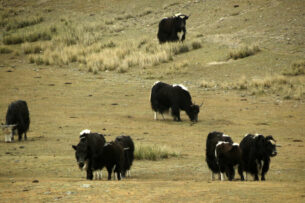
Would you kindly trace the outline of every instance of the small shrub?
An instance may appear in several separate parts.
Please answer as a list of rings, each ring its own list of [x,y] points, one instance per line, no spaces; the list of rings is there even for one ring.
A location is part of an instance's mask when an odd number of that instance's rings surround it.
[[[291,76],[304,75],[305,73],[305,60],[299,60],[301,61],[293,62],[290,66],[290,67],[284,70],[282,74],[284,75]]]
[[[179,157],[180,155],[180,153],[178,153],[172,150],[165,146],[153,145],[148,145],[136,144],[135,148],[134,157],[137,160],[150,160],[154,161],[162,159],[166,159],[172,157]]]
[[[20,35],[11,35],[3,37],[3,42],[5,45],[20,44],[24,42],[24,37],[19,34]]]
[[[192,48],[194,49],[198,49],[202,47],[201,42],[197,41],[193,41],[195,42],[192,42]]]
[[[0,54],[8,54],[12,52],[13,52],[13,50],[5,46],[0,46]]]
[[[14,19],[9,22],[8,23],[6,26],[6,30],[8,31],[14,29],[18,29],[26,27],[37,24],[43,22],[44,18],[40,16],[36,16],[38,17],[34,17],[29,19],[22,19],[18,20]]]
[[[231,58],[235,60],[242,58],[244,58],[255,54],[260,51],[259,47],[258,46],[254,46],[250,47],[246,46],[247,47],[243,47],[239,49],[231,51],[229,55],[229,58]]]

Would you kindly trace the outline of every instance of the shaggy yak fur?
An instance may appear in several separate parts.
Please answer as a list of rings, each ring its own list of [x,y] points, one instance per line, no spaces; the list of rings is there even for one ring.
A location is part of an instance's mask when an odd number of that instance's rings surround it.
[[[244,180],[243,171],[242,151],[241,150],[239,146],[239,144],[235,143],[234,144],[227,142],[219,141],[217,145],[216,144],[215,154],[221,175],[221,179],[223,182],[224,178],[224,174],[225,172],[227,176],[230,181],[233,180],[235,173],[234,166],[238,164],[238,172],[240,176],[242,181]]]
[[[183,33],[181,40],[182,41],[186,40],[185,39],[186,31],[186,21],[188,18],[188,16],[181,14],[176,14],[175,16],[164,18],[159,22],[159,26],[158,33],[157,35],[160,43],[169,42],[179,41],[178,33],[180,32],[184,32]]]
[[[5,125],[1,125],[5,135],[5,141],[10,143],[13,139],[14,141],[14,136],[17,130],[18,135],[18,139],[20,142],[22,138],[22,134],[24,134],[24,140],[28,139],[26,134],[29,128],[30,122],[29,112],[28,107],[26,101],[20,100],[11,103],[8,107],[6,115],[6,123]]]
[[[130,136],[126,136],[122,135],[120,136],[118,136],[115,140],[115,142],[119,144],[123,147],[124,151],[124,163],[122,169],[122,175],[123,179],[126,175],[126,171],[130,176],[130,169],[132,165],[134,158],[134,145],[133,141]]]
[[[219,166],[216,159],[215,152],[216,146],[219,141],[222,141],[227,142],[233,144],[233,140],[228,136],[222,133],[223,132],[219,132],[213,131],[215,132],[210,132],[207,137],[206,144],[206,161],[208,166],[212,173],[212,180],[214,180],[214,173],[218,174],[220,180],[220,173]]]
[[[77,162],[78,165],[81,170],[85,169],[87,173],[87,179],[92,180],[93,178],[93,167],[92,167],[97,156],[98,156],[103,153],[104,146],[106,141],[103,135],[98,133],[92,133],[89,131],[87,132],[81,133],[80,137],[80,141],[77,146],[73,145],[72,146],[75,151],[75,155]]]
[[[240,144],[243,154],[244,168],[247,173],[249,173],[254,176],[254,180],[257,181],[259,180],[258,174],[262,173],[261,174],[261,180],[264,181],[265,179],[265,175],[269,169],[270,163],[270,157],[273,157],[277,155],[276,146],[276,142],[272,136],[270,135],[266,137],[262,135],[256,134],[258,135],[248,134],[243,138],[243,139]]]
[[[157,112],[159,112],[163,118],[163,113],[168,112],[170,108],[174,121],[181,121],[180,114],[180,109],[186,112],[190,120],[194,122],[198,122],[198,115],[200,110],[200,106],[193,104],[191,96],[187,89],[182,85],[171,85],[157,81],[153,86],[151,92],[151,96],[150,100],[152,109],[155,113],[155,119],[157,119]]]

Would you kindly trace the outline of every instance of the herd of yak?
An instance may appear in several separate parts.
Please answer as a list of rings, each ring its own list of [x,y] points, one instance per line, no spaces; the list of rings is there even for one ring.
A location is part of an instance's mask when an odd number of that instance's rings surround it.
[[[234,167],[238,165],[238,172],[240,176],[240,180],[244,180],[243,172],[246,171],[246,180],[248,173],[254,176],[254,180],[259,180],[258,175],[261,175],[261,180],[265,180],[265,175],[270,167],[270,158],[276,155],[276,143],[271,135],[268,136],[247,134],[238,145],[227,135],[216,131],[208,134],[206,141],[206,161],[209,168],[212,172],[212,180],[214,180],[214,173],[218,174],[219,179],[224,180],[225,176],[229,180],[233,180],[235,173]],[[80,132],[79,143],[76,145],[72,145],[79,168],[87,171],[87,179],[92,180],[95,175],[96,180],[101,178],[101,170],[106,167],[108,174],[108,180],[111,180],[111,175],[113,170],[119,180],[129,174],[134,158],[135,145],[131,137],[123,135],[117,137],[114,141],[106,142],[104,134],[94,133],[87,129]],[[189,118],[193,122],[197,122],[201,105],[194,104],[188,90],[185,86],[176,84],[171,85],[158,81],[152,86],[150,101],[151,107],[155,114],[153,119],[157,120],[157,114],[161,114],[164,120],[163,114],[171,112],[174,121],[181,121],[180,114],[180,110],[185,111]],[[8,107],[6,118],[6,124],[1,124],[5,137],[5,142],[10,142],[14,140],[14,135],[18,132],[18,140],[22,140],[22,134],[24,134],[24,139],[27,139],[26,134],[29,128],[30,122],[29,111],[26,101],[19,100],[11,103]],[[183,32],[181,40],[182,42],[185,38],[186,31],[185,27],[188,16],[180,14],[171,17],[162,19],[159,24],[158,37],[160,43],[175,41],[179,40],[178,33]]]

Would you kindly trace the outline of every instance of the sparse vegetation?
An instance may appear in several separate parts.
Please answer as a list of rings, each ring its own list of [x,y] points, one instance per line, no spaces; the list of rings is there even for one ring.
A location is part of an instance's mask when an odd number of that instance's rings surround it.
[[[217,84],[213,80],[212,82],[208,82],[204,80],[199,84],[200,87],[207,88],[216,88],[228,90],[237,90],[246,91],[250,95],[274,95],[279,96],[285,99],[303,99],[305,96],[305,79],[303,78],[293,80],[287,77],[280,75],[273,76],[268,76],[264,78],[258,79],[249,79],[244,76],[240,78],[237,82],[225,82]]]
[[[258,46],[254,45],[255,46],[249,46],[251,47],[246,46],[239,49],[233,50],[230,52],[229,57],[230,58],[235,60],[243,58],[254,55],[255,54],[259,52],[260,50]]]
[[[13,52],[13,50],[5,46],[0,46],[0,54],[7,54]]]
[[[8,31],[10,30],[23,28],[29,26],[30,26],[43,22],[44,18],[41,16],[35,16],[37,17],[32,17],[28,19],[20,18],[22,19],[16,19],[16,18],[11,20],[6,23],[6,30]]]
[[[293,62],[290,66],[290,67],[284,70],[282,74],[285,75],[289,76],[293,76],[304,75],[305,73],[305,60],[299,60],[301,61]]]
[[[8,35],[3,38],[3,42],[5,45],[20,44],[26,42],[34,42],[39,40],[43,40],[43,41],[47,40],[51,40],[52,37],[50,31],[33,31],[35,32],[26,33],[22,33],[12,34]]]
[[[150,160],[154,161],[162,159],[166,159],[172,157],[179,157],[180,155],[180,153],[174,151],[166,146],[150,145],[148,145],[136,144],[135,149],[134,156],[136,160]]]

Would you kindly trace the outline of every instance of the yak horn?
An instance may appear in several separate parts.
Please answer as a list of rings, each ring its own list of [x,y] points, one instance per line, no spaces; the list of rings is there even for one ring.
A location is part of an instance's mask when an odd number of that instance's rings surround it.
[[[201,107],[203,106],[203,102],[198,106]]]

